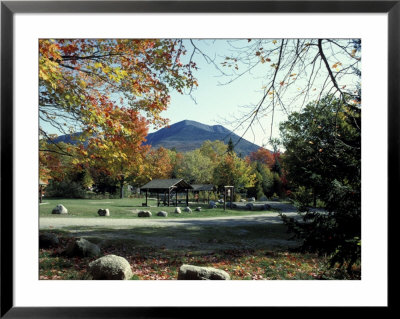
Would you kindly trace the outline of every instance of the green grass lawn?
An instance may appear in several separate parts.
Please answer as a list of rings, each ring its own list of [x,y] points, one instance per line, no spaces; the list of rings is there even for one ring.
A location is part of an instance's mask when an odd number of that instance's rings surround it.
[[[142,207],[142,203],[146,200],[142,198],[137,199],[129,198],[124,199],[44,199],[42,204],[39,207],[39,211],[40,217],[51,217],[55,218],[66,217],[121,218],[137,218],[137,210],[147,210],[152,212],[152,218],[166,219],[155,215],[160,211],[165,211],[169,214],[167,218],[202,218],[224,216],[239,216],[268,213],[273,211],[256,211],[236,210],[226,209],[224,212],[223,206],[213,209],[209,209],[207,204],[201,204],[193,203],[188,205],[193,209],[191,213],[183,212],[184,206],[180,205],[181,214],[174,214],[175,206],[163,206],[157,207],[157,202],[154,200],[149,200],[148,203],[151,207]],[[68,215],[62,215],[52,214],[52,209],[58,204],[63,204],[68,210]],[[110,217],[100,217],[96,212],[101,208],[110,210]],[[202,212],[197,212],[193,211],[197,207],[202,207]]]

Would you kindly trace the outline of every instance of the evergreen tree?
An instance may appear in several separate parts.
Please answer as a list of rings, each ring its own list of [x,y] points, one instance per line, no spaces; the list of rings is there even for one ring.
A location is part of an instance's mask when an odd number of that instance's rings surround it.
[[[232,139],[230,138],[228,143],[227,152],[231,154],[234,152],[234,145]]]

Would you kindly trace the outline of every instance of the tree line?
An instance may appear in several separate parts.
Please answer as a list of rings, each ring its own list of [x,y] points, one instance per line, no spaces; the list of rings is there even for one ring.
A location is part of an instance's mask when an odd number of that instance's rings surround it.
[[[153,179],[163,179],[180,178],[191,184],[212,184],[219,188],[228,185],[234,186],[237,193],[258,198],[275,196],[280,197],[285,196],[286,182],[281,165],[282,158],[279,151],[273,152],[261,147],[256,151],[244,158],[240,158],[235,152],[231,144],[220,141],[205,141],[200,148],[184,153],[172,149],[148,147],[139,165],[134,159],[130,164],[127,160],[125,171],[132,172],[125,176],[123,185],[117,171],[102,161],[93,162],[79,161],[81,150],[81,145],[63,145],[64,143],[54,144],[42,138],[40,142],[41,147],[51,150],[60,147],[67,149],[70,154],[74,154],[78,156],[64,156],[57,152],[40,152],[40,177],[42,181],[49,183],[46,192],[46,196],[84,198],[89,190],[98,194],[112,193],[116,194],[119,190],[119,197],[123,196],[122,187],[127,184],[138,188]],[[93,155],[88,151],[89,158]]]

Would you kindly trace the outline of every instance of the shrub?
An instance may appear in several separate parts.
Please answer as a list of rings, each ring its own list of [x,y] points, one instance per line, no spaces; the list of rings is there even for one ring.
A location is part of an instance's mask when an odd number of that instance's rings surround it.
[[[280,199],[280,197],[275,193],[271,196],[271,200],[275,200],[276,201]]]
[[[234,200],[235,202],[239,202],[241,199],[241,195],[239,193],[235,193],[234,196]]]
[[[262,197],[266,197],[264,193],[263,194],[262,190],[259,190],[257,193],[256,199],[257,198],[259,201]]]
[[[46,196],[48,197],[52,197],[75,198],[85,198],[86,194],[86,191],[80,183],[66,180],[62,181],[57,181],[51,180],[46,188]]]
[[[209,199],[213,201],[216,201],[217,200],[217,196],[213,191],[210,195]]]
[[[306,212],[311,203],[313,199],[312,192],[304,186],[300,186],[296,191],[292,193],[292,198],[294,202],[294,204],[298,209],[301,212]]]

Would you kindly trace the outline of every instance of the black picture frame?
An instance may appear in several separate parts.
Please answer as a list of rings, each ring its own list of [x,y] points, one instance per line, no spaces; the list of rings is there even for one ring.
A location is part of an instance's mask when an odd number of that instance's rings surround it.
[[[182,13],[201,12],[209,13],[236,12],[255,13],[259,12],[278,13],[388,13],[388,175],[388,218],[392,219],[389,212],[395,213],[397,192],[399,188],[399,159],[400,127],[397,122],[400,118],[399,98],[400,86],[399,76],[400,68],[400,1],[286,1],[278,1],[1,1],[1,196],[1,314],[1,318],[136,318],[155,318],[164,317],[168,318],[191,317],[191,314],[225,316],[228,309],[221,307],[212,309],[201,307],[195,310],[184,307],[155,307],[151,308],[137,307],[37,307],[31,308],[15,307],[13,301],[13,194],[13,49],[13,17],[15,13],[115,13],[138,12]],[[306,307],[290,307],[289,311],[297,316],[310,312]],[[242,308],[233,310],[238,316],[254,309]],[[395,223],[388,222],[388,248],[390,243],[391,228]],[[387,312],[391,307],[391,297],[388,298],[388,307],[378,308]],[[334,314],[339,308],[331,308],[330,313]],[[389,265],[391,260],[388,253]],[[347,311],[352,311],[348,306]]]

